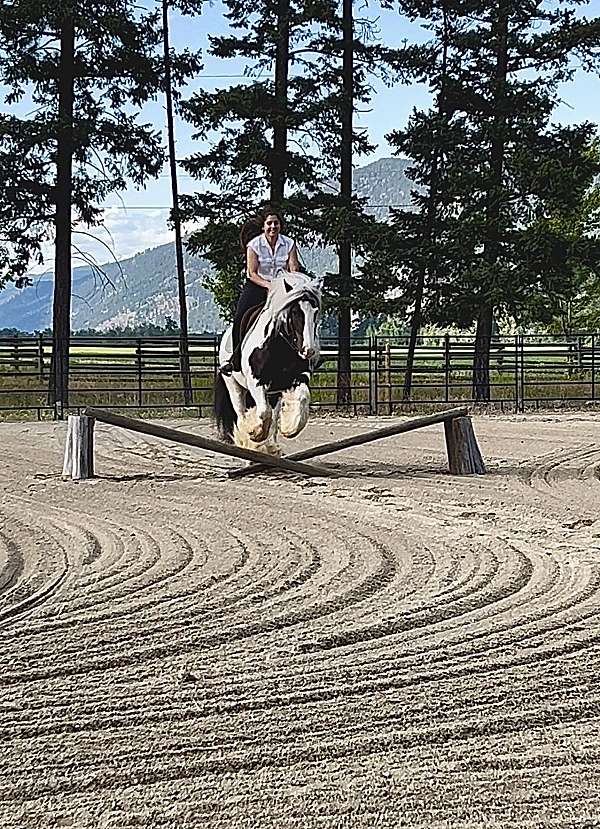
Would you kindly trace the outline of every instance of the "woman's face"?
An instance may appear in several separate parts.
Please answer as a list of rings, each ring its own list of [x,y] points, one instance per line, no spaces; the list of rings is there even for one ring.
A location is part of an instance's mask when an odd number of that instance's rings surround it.
[[[280,230],[280,221],[277,215],[271,214],[266,217],[263,227],[263,230],[267,239],[272,240],[276,239],[278,237]]]

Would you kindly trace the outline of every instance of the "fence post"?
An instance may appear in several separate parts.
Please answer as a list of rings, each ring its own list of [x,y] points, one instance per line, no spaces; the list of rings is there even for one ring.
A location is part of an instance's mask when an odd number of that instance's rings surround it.
[[[392,413],[392,399],[391,376],[391,349],[389,341],[388,339],[385,345],[384,364],[387,390],[388,412],[390,416]]]
[[[143,385],[142,372],[143,368],[142,361],[142,344],[141,338],[138,338],[136,342],[136,363],[138,386],[138,407],[143,407]]]
[[[519,411],[524,412],[525,406],[525,367],[524,344],[524,336],[519,334],[520,369],[520,402]]]
[[[374,361],[374,339],[376,339],[373,335],[369,335],[368,342],[368,392],[369,412],[371,415],[376,414],[376,390],[374,365],[376,369],[376,350],[375,353],[375,364]]]
[[[591,338],[591,399],[595,400],[596,396],[595,379],[595,335],[596,334],[592,333]]]
[[[19,372],[19,363],[20,359],[19,348],[19,343],[18,334],[14,335],[13,358],[13,368],[16,374]]]
[[[38,337],[37,349],[38,353],[38,369],[39,377],[43,382],[44,376],[44,351],[43,334],[39,332]]]
[[[216,383],[216,381],[219,371],[219,346],[220,340],[216,335],[213,340],[213,390]],[[213,404],[214,406],[214,399]]]
[[[515,335],[514,340],[514,383],[515,385],[514,390],[514,394],[515,412],[519,411],[518,405],[519,397],[519,360],[518,339],[518,335]]]
[[[374,338],[374,392],[375,412],[376,416],[379,412],[379,353],[380,349],[379,338],[376,334]]]
[[[445,394],[445,402],[449,402],[450,373],[450,338],[448,332],[444,336],[444,372]]]

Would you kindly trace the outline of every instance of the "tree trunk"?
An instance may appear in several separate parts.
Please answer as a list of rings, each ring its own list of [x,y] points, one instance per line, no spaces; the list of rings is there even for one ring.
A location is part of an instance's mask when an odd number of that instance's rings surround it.
[[[55,234],[55,272],[53,306],[53,365],[50,398],[55,407],[56,416],[62,419],[64,410],[69,407],[69,353],[72,280],[71,264],[71,210],[72,188],[74,82],[74,55],[75,41],[73,10],[67,9],[61,22],[58,88],[58,111]]]
[[[340,301],[338,323],[338,360],[337,383],[337,406],[348,406],[351,402],[351,309],[350,305],[351,295],[352,236],[351,224],[352,196],[352,148],[353,126],[353,17],[352,0],[343,0],[343,67],[341,160],[340,181],[340,192],[342,207],[345,213],[345,226],[339,248]]]
[[[171,65],[169,41],[168,8],[168,0],[162,0],[165,86],[169,161],[172,196],[172,214],[175,233],[175,245],[179,303],[180,353],[180,366],[184,399],[184,403],[187,407],[193,404],[193,397],[189,355],[188,324],[188,314],[180,215],[179,209],[173,110]]]
[[[273,150],[271,176],[270,201],[273,206],[280,208],[283,201],[287,168],[287,131],[289,44],[289,0],[277,0],[277,40],[275,66],[275,111],[273,119]]]
[[[411,397],[415,350],[418,335],[422,320],[422,306],[425,284],[429,269],[428,265],[424,261],[418,269],[415,291],[415,303],[411,323],[404,378],[403,401],[409,401]],[[426,219],[423,238],[429,252],[435,238],[435,229],[438,201],[439,176],[442,151],[439,142],[440,135],[438,129],[437,136],[438,142],[434,147],[429,185]],[[443,1],[443,38],[440,89],[437,102],[438,118],[443,119],[446,108],[446,82],[449,39],[449,23],[446,4]]]
[[[498,11],[494,25],[496,37],[496,64],[494,82],[494,120],[490,158],[490,175],[486,198],[486,238],[484,244],[483,257],[488,267],[488,279],[492,274],[500,253],[500,230],[502,187],[505,145],[506,103],[506,86],[508,71],[508,25],[509,15],[508,0],[501,0],[498,5]],[[489,402],[491,398],[489,366],[493,315],[493,304],[484,297],[481,303],[477,323],[473,369],[473,396],[476,402]]]
[[[473,372],[473,381],[474,397],[476,401],[484,402],[490,400],[490,385],[489,360],[493,321],[493,308],[491,303],[480,307],[477,323]],[[479,390],[482,396],[477,395]]]

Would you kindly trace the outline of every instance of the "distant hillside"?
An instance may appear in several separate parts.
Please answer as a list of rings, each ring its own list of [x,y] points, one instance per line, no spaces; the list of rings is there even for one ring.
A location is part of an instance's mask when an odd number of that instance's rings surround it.
[[[405,207],[411,204],[411,190],[415,185],[406,177],[406,170],[411,164],[410,160],[393,158],[380,159],[354,171],[353,178],[353,191],[368,199],[366,210],[381,219],[387,219],[389,212],[389,207]]]
[[[119,263],[109,263],[104,267],[111,284],[104,284],[86,267],[74,268],[72,325],[73,329],[95,328],[101,330],[147,322],[163,326],[168,318],[178,319],[177,285],[173,244],[167,244],[140,253]],[[409,204],[411,184],[404,174],[410,163],[403,159],[387,158],[378,160],[354,171],[354,188],[357,193],[366,197],[369,211],[381,218],[387,217],[389,206]],[[51,326],[53,276],[50,272],[35,278],[33,285],[20,291],[10,287],[0,291],[0,328],[17,328],[23,331],[37,331]],[[203,286],[210,271],[210,264],[201,258],[186,255],[185,262],[189,307],[189,332],[222,331],[224,324],[220,318],[211,294]],[[303,249],[302,256],[307,268],[317,273],[336,268],[335,254],[329,250]]]
[[[178,308],[174,245],[171,243],[147,250],[119,263],[109,263],[103,267],[111,284],[104,283],[86,267],[75,268],[73,274],[72,329],[95,328],[100,330],[146,322],[164,325],[167,317],[178,319]],[[42,330],[50,326],[53,276],[48,273],[35,278],[33,285],[20,291],[8,288],[0,292],[0,328],[15,327],[25,331]],[[185,262],[188,297],[190,332],[220,331],[223,327],[211,294],[202,286],[210,267],[207,261],[186,255]]]

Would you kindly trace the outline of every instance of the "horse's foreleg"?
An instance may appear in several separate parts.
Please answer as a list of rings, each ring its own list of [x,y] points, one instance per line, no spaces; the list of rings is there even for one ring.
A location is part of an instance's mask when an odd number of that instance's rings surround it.
[[[288,438],[292,438],[299,434],[305,426],[308,420],[310,407],[310,390],[307,382],[303,382],[292,389],[285,391],[282,396],[282,410],[280,420],[280,429],[282,434]]]
[[[255,407],[249,409],[245,414],[242,421],[238,421],[238,431],[243,437],[244,433],[252,441],[258,443],[265,441],[268,437],[272,422],[273,413],[264,389],[253,382],[248,382],[248,390],[254,399],[255,403]]]
[[[238,422],[243,418],[246,412],[246,389],[239,384],[232,376],[224,376],[223,379],[228,392],[235,413],[237,418]]]

